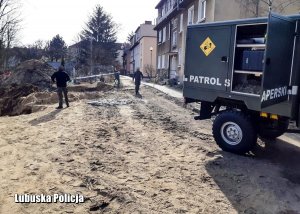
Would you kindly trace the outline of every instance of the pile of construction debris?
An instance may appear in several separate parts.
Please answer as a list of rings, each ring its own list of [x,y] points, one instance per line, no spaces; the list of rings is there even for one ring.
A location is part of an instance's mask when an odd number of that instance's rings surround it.
[[[14,70],[10,71],[8,75],[4,78],[2,78],[0,92],[0,116],[4,116],[6,115],[13,116],[23,114],[27,114],[32,113],[33,107],[29,105],[24,105],[23,102],[26,97],[31,94],[40,91],[48,91],[51,87],[51,75],[56,71],[45,62],[37,60],[29,60],[24,62],[23,62]]]
[[[37,111],[44,107],[45,104],[53,104],[57,102],[57,95],[51,81],[51,75],[56,71],[45,62],[37,60],[29,60],[21,63],[18,67],[3,78],[0,84],[0,116],[16,116],[22,114],[29,114]],[[93,93],[109,91],[113,89],[113,86],[102,82],[101,83],[73,85],[68,87],[70,92],[69,99],[71,102],[79,99],[84,99],[87,97],[94,97],[97,96],[93,94],[90,96],[89,92]]]
[[[37,60],[29,60],[20,64],[15,70],[11,72],[10,76],[5,79],[2,83],[3,86],[16,85],[22,85],[29,84],[35,86],[36,86],[41,89],[46,89],[51,88],[51,76],[55,71],[54,69],[45,62]]]

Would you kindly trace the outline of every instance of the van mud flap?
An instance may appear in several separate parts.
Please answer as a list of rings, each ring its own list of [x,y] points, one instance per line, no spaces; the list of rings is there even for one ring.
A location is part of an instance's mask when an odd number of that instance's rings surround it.
[[[212,104],[213,103],[207,102],[201,102],[200,113],[200,115],[193,118],[196,120],[201,120],[210,119],[212,115],[212,111],[214,107]]]

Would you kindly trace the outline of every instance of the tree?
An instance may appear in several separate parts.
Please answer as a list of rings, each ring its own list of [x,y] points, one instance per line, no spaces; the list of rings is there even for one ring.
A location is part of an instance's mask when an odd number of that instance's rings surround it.
[[[66,56],[67,47],[65,42],[61,36],[57,35],[55,37],[54,36],[50,42],[49,40],[49,42],[46,49],[47,52],[49,57],[50,57],[51,61],[55,61],[54,60],[57,62],[60,59],[64,58],[65,54]]]
[[[117,30],[117,25],[113,21],[111,16],[106,13],[100,5],[97,5],[92,14],[88,19],[85,27],[80,35],[82,41],[81,45],[84,46],[84,53],[88,53],[89,56],[92,61],[91,63],[95,64],[104,65],[113,65],[117,56],[116,34]]]
[[[32,44],[26,46],[18,47],[15,46],[6,50],[6,57],[8,61],[9,62],[13,61],[20,62],[21,62],[32,59],[38,59],[36,60],[42,59],[42,57],[46,56],[45,49],[46,44],[45,42],[41,40],[37,40]],[[8,63],[8,65],[10,65],[14,63]]]
[[[16,41],[17,35],[19,29],[19,25],[21,21],[19,11],[20,5],[19,5],[17,0],[0,0],[0,62],[5,68],[6,66],[6,53],[9,48],[11,48]]]
[[[128,43],[130,44],[131,42],[132,37],[136,34],[132,31],[132,32],[128,34],[127,38],[126,38]]]
[[[40,59],[44,56],[46,55],[45,48],[46,50],[46,44],[45,42],[41,40],[38,40],[31,44],[26,47],[25,48],[25,53],[28,55],[21,58],[23,59],[25,58],[26,60],[31,59]]]

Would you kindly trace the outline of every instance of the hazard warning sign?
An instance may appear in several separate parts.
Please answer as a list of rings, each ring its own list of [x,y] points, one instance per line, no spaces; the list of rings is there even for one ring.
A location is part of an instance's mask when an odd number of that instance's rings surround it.
[[[200,47],[202,51],[203,51],[206,56],[209,56],[216,47],[215,45],[209,37],[207,37],[205,41],[202,43]]]

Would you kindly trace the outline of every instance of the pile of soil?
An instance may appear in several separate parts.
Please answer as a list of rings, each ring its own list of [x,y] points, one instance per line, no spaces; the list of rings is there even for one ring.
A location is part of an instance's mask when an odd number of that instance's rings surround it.
[[[15,116],[23,114],[30,114],[41,110],[47,107],[44,105],[54,104],[58,102],[57,92],[53,91],[54,92],[43,91],[37,86],[29,84],[19,85],[13,84],[6,87],[0,87],[0,116]],[[71,102],[83,99],[94,99],[99,98],[98,92],[105,92],[113,89],[113,87],[104,83],[97,83],[99,84],[73,86],[69,87],[69,91],[73,91],[68,94],[69,100]],[[89,93],[83,93],[84,92],[91,92]],[[77,93],[81,91],[82,93]]]
[[[12,71],[11,75],[1,83],[5,86],[8,86],[14,84],[20,85],[29,84],[36,86],[43,89],[52,87],[51,86],[51,76],[55,71],[53,68],[46,63],[42,61],[36,60],[30,60],[23,62],[15,69],[17,70]]]
[[[23,98],[37,91],[38,91],[38,87],[32,85],[26,84],[21,86],[13,85],[10,87],[4,88],[0,88],[0,116],[13,116],[23,114],[28,114],[32,113],[32,108],[28,108],[26,105],[22,105]]]

